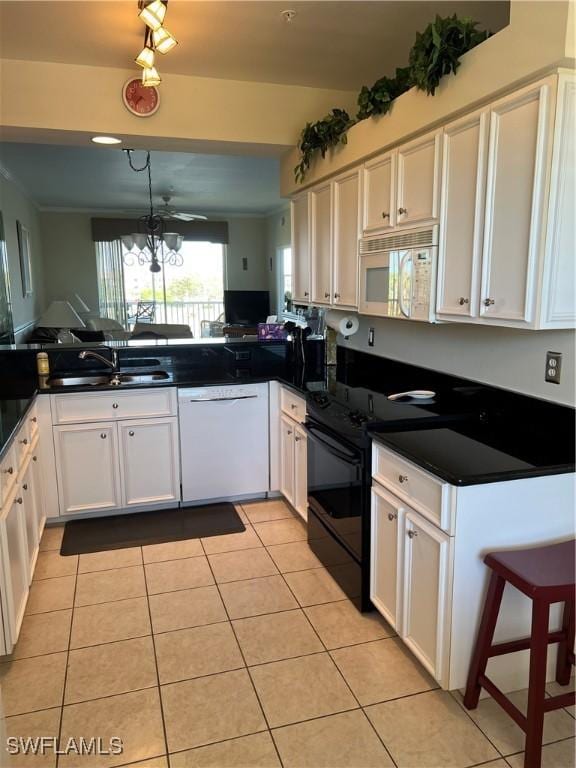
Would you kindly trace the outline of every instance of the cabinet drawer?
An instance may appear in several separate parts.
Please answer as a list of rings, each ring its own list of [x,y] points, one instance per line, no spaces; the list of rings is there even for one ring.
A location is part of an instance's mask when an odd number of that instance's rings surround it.
[[[175,388],[157,388],[127,392],[109,392],[60,394],[51,396],[53,423],[58,424],[97,421],[112,419],[139,418],[176,415],[177,407],[176,392]]]
[[[304,399],[293,393],[289,390],[282,388],[281,391],[281,411],[296,421],[303,423],[306,417],[306,403]]]
[[[439,527],[452,534],[454,530],[454,501],[453,487],[439,480],[410,462],[400,457],[391,451],[374,442],[372,476],[376,480],[402,500],[418,511]]]

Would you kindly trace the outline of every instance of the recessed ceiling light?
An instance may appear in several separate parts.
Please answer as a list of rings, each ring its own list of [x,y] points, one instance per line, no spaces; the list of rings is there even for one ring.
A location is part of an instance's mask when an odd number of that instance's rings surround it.
[[[108,136],[95,136],[90,140],[93,142],[99,144],[109,145],[113,145],[122,143],[122,140],[114,137]]]

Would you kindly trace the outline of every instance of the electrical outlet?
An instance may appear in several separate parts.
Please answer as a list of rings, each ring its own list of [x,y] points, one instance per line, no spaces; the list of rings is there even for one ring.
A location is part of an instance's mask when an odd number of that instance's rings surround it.
[[[546,355],[545,381],[551,383],[560,384],[562,353],[549,351]]]
[[[370,326],[369,330],[368,339],[368,345],[371,347],[375,346],[374,345],[374,328]]]

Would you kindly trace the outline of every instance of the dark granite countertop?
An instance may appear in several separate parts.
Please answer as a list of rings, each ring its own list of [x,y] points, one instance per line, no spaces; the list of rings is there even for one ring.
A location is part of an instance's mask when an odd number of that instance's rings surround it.
[[[476,423],[449,427],[443,427],[412,431],[391,432],[373,431],[372,436],[378,442],[452,485],[463,486],[574,472],[575,468],[573,447],[566,443],[547,446],[544,451],[540,442],[530,439],[520,424],[503,425],[499,431],[490,426]]]

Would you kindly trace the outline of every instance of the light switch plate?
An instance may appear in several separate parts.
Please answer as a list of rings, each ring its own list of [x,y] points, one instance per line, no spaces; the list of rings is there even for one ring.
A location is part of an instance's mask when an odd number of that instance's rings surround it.
[[[546,352],[546,358],[545,381],[551,383],[560,384],[562,353],[556,352]]]
[[[375,346],[374,345],[374,328],[370,326],[369,330],[368,339],[368,345],[371,347]]]

